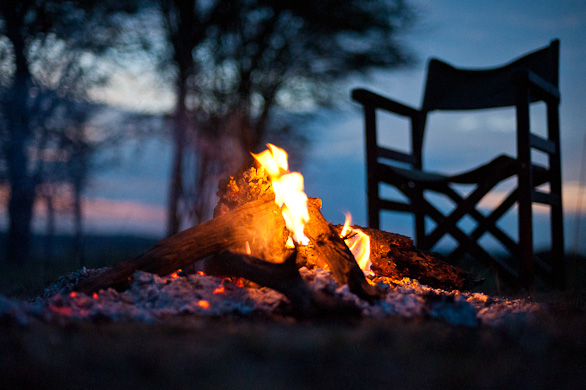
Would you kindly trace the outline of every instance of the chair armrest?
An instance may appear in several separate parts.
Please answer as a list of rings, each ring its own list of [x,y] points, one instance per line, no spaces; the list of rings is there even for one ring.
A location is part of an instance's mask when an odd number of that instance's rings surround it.
[[[561,96],[558,88],[535,73],[530,71],[526,69],[518,69],[515,73],[515,77],[518,83],[526,83],[534,91],[544,100],[549,101],[553,100],[554,102],[559,103]]]
[[[379,108],[396,114],[412,118],[414,118],[419,115],[420,111],[406,105],[382,96],[364,89],[353,89],[351,95],[352,99],[367,107]]]

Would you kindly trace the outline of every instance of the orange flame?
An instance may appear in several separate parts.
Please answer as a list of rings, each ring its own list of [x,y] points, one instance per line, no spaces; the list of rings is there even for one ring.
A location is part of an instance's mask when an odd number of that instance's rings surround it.
[[[251,154],[267,172],[271,180],[272,187],[275,194],[275,203],[282,208],[282,212],[287,227],[292,234],[294,240],[302,245],[307,245],[309,240],[304,233],[304,228],[305,224],[309,219],[309,215],[307,207],[307,196],[304,192],[304,187],[303,176],[297,172],[289,172],[288,167],[288,156],[285,150],[279,148],[272,144],[267,144],[268,149],[258,154]]]
[[[351,216],[348,212],[345,216],[346,217],[344,226],[339,236],[343,238],[346,244],[355,257],[356,261],[365,274],[369,274],[373,272],[371,271],[370,250],[370,237],[360,230],[351,227]]]

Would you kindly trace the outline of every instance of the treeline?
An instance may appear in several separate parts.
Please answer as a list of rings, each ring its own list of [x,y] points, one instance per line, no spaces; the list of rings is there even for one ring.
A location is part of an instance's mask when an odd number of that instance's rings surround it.
[[[209,218],[218,177],[237,169],[250,158],[249,153],[267,139],[280,140],[296,151],[307,139],[293,120],[319,107],[345,99],[346,92],[337,90],[340,82],[353,75],[364,74],[375,68],[388,68],[410,64],[413,56],[400,43],[400,34],[411,26],[415,17],[413,8],[403,0],[339,0],[307,1],[246,0],[238,1],[203,0],[91,1],[22,0],[0,2],[0,184],[5,195],[8,220],[5,257],[10,263],[25,262],[29,256],[34,202],[44,202],[47,212],[47,234],[54,234],[56,213],[65,209],[73,216],[76,246],[81,257],[83,230],[83,194],[92,174],[99,166],[95,159],[97,152],[137,133],[125,130],[124,124],[99,126],[93,121],[103,107],[92,101],[92,93],[108,84],[121,69],[149,69],[157,83],[173,91],[176,103],[166,125],[156,129],[172,139],[174,147],[169,183],[168,230],[169,234]]]

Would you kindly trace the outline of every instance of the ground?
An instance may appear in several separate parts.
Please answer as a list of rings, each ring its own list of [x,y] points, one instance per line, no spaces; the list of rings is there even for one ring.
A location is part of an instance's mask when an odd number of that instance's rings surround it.
[[[469,389],[475,388],[558,389],[582,388],[586,380],[586,290],[581,286],[567,291],[535,294],[535,299],[548,304],[553,309],[530,320],[521,320],[496,327],[462,327],[427,319],[391,319],[348,322],[296,322],[290,319],[259,319],[241,318],[199,319],[187,316],[160,323],[37,323],[21,326],[8,322],[0,323],[0,389],[31,388],[90,389],[139,388],[236,388],[240,389],[359,388],[391,389],[406,388]],[[23,299],[34,296],[61,274],[76,269],[76,264],[32,264],[25,267],[10,267],[0,264],[0,294]]]
[[[464,328],[426,320],[393,320],[351,323],[292,323],[288,321],[252,321],[244,319],[202,320],[185,319],[165,324],[86,324],[63,326],[56,324],[40,324],[24,328],[6,324],[0,326],[0,375],[3,388],[51,388],[70,389],[93,388],[236,388],[240,389],[359,388],[416,388],[469,389],[473,388],[562,389],[580,388],[586,379],[586,320],[584,316],[561,314],[558,319],[544,318],[529,324],[513,324],[500,328]]]

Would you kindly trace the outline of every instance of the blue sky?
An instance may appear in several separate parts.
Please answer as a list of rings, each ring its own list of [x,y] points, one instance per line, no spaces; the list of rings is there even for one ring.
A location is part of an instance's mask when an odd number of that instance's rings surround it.
[[[345,84],[338,99],[340,106],[337,110],[323,112],[307,127],[313,141],[301,171],[305,178],[307,195],[323,198],[325,217],[335,223],[343,223],[343,211],[350,211],[356,224],[366,225],[365,177],[362,115],[359,106],[350,101],[350,90],[355,87],[365,87],[418,108],[424,85],[426,59],[436,57],[461,67],[488,67],[500,65],[527,52],[548,45],[553,38],[561,39],[560,77],[563,172],[565,195],[567,246],[574,249],[575,211],[580,190],[577,186],[580,174],[580,161],[583,151],[586,123],[582,117],[586,100],[586,78],[583,74],[586,63],[586,2],[575,0],[549,1],[419,1],[414,2],[420,12],[419,24],[404,37],[405,46],[412,48],[420,60],[415,67],[403,70],[373,72],[368,79],[354,79]],[[170,146],[165,140],[154,139],[137,148],[130,146],[124,148],[120,167],[99,174],[88,191],[87,226],[91,230],[160,236],[164,235],[167,180],[170,169]],[[452,172],[484,162],[502,151],[514,152],[513,114],[509,111],[498,111],[475,119],[467,115],[437,114],[432,116],[425,148],[427,167],[439,171]],[[407,145],[407,124],[386,117],[383,122],[394,130],[383,137],[385,142],[395,145]],[[382,217],[382,229],[412,236],[411,219],[393,214]],[[507,216],[505,228],[512,229],[514,216]],[[535,218],[540,223],[546,221],[538,210]],[[539,239],[543,238],[542,227],[535,231]],[[582,231],[586,233],[586,221],[582,221]],[[159,104],[168,107],[168,99]],[[149,100],[139,94],[141,101]],[[586,243],[578,248],[586,250]]]

